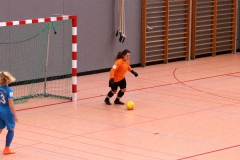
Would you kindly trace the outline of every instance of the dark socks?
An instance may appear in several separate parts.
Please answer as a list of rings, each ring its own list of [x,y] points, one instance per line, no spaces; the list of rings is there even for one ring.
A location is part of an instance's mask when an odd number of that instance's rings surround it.
[[[14,135],[14,131],[9,130],[6,136],[6,146],[9,147],[13,139]]]
[[[119,100],[124,94],[125,93],[120,90],[117,95],[116,101],[117,100]]]
[[[114,95],[110,90],[107,96],[104,101],[107,105],[111,105],[110,100],[109,102],[109,98],[110,98]]]
[[[110,92],[109,90],[108,96],[107,94],[108,98],[110,98],[114,95],[111,90]]]
[[[120,89],[117,95],[117,97],[114,102],[115,104],[119,104],[124,105],[124,103],[119,100],[124,94],[124,91],[123,93]],[[114,95],[110,90],[107,96],[104,101],[107,105],[111,105],[110,100],[109,99]]]
[[[115,104],[119,104],[124,105],[124,103],[119,100],[124,94],[125,93],[120,90],[118,93],[117,97],[114,102]]]

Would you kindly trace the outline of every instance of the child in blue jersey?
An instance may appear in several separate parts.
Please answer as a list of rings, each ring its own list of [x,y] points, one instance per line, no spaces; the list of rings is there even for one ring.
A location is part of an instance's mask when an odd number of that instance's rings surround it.
[[[15,121],[16,122],[18,122],[18,120],[15,109],[14,110],[13,97],[13,92],[12,88],[7,85],[15,81],[15,78],[8,72],[0,72],[0,134],[4,128],[7,127],[8,132],[6,136],[6,143],[5,147],[3,151],[4,154],[14,154],[15,152],[9,148],[11,143],[14,136]]]

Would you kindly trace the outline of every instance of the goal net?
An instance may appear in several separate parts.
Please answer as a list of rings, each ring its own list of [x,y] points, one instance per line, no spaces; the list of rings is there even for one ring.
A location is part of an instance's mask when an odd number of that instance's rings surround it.
[[[0,55],[1,59],[0,66],[0,71],[9,71],[16,79],[15,83],[10,84],[14,91],[14,103],[41,96],[46,97],[64,98],[76,101],[77,97],[77,82],[76,78],[77,74],[77,41],[76,16],[59,16],[57,17],[41,18],[37,19],[6,22],[0,22]]]

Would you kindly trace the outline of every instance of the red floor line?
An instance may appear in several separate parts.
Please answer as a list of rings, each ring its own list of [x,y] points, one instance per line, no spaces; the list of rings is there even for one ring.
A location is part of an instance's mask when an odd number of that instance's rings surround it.
[[[240,94],[240,92],[231,92],[222,90],[214,89],[216,88],[211,88],[211,90],[212,90],[224,93],[228,93],[238,95]],[[202,89],[208,89],[210,88],[206,88],[201,86]]]
[[[220,107],[213,107],[215,108],[206,109],[192,112],[176,115],[168,117],[166,117],[159,119],[148,121],[132,124],[127,125],[123,126],[120,126],[119,128],[119,126],[111,128],[109,128],[107,129],[94,132],[91,132],[83,134],[78,135],[69,133],[65,133],[73,136],[62,138],[63,139],[64,139],[68,141],[73,141],[68,139],[69,138],[73,138],[71,137],[79,136],[84,137],[89,134],[100,132],[109,130],[116,129],[123,127],[128,127],[133,125],[145,123],[154,121],[159,120],[160,120],[176,117],[184,115],[191,114],[204,111],[207,110],[219,108],[222,108]],[[18,129],[21,130],[32,133],[38,134],[40,133],[29,131],[24,130],[22,129]],[[59,138],[54,136],[44,134],[47,136],[50,136],[55,138]],[[49,129],[41,127],[39,127],[47,130],[49,130]],[[37,127],[37,126],[30,125],[30,126]],[[63,133],[65,132],[61,132],[59,133]],[[81,143],[83,142],[79,142],[77,143]],[[87,145],[91,145],[93,144],[89,144]],[[51,130],[54,131],[56,130]],[[41,142],[44,143],[46,142]],[[113,142],[108,142],[111,143]],[[83,143],[86,144],[88,143]],[[56,132],[58,132],[57,130]],[[88,136],[87,138],[89,138]],[[90,139],[92,139],[91,137]],[[134,148],[136,148],[135,146]],[[154,152],[156,152],[155,150]]]
[[[176,115],[171,116],[167,117],[164,117],[157,119],[152,118],[153,120],[146,121],[132,124],[121,126],[120,127],[127,127],[132,126],[137,124],[141,124],[155,121],[166,119],[173,118],[185,115],[193,114],[199,112],[201,112],[214,109],[225,107],[226,106],[219,106],[217,107],[210,108],[194,111],[190,112]],[[85,134],[77,135],[79,136],[83,136],[87,134],[90,134],[100,132],[114,129],[119,128],[119,127],[113,127],[115,128],[111,128],[99,131],[86,133]],[[72,137],[74,137],[73,135]],[[67,138],[69,138],[68,136]]]
[[[207,63],[203,63],[195,65],[192,65],[192,67],[196,67],[205,65],[206,64],[211,64],[218,63],[224,61],[225,63],[225,60],[220,60],[222,61],[217,61],[213,63],[209,62]],[[168,69],[163,69],[159,71],[173,70],[172,69],[172,68]],[[237,66],[240,64],[235,64],[233,65],[226,65],[229,66]],[[145,72],[142,74],[149,73],[153,73],[154,71],[150,72]],[[183,68],[188,68],[188,66],[183,66],[185,67],[180,67]],[[223,66],[221,67],[217,67],[220,68],[224,68],[227,66]],[[205,69],[198,68],[196,69],[203,70]],[[236,59],[240,59],[240,58],[233,58]],[[190,72],[184,72],[187,73],[192,73]],[[207,70],[211,70],[213,69],[209,69]]]
[[[17,111],[22,111],[32,109],[40,108],[54,105],[62,104],[71,102],[73,101],[68,101],[66,102],[62,102],[51,104],[39,106],[29,108],[25,108],[16,110]]]
[[[224,150],[230,149],[233,148],[239,147],[240,145],[235,145],[237,146],[233,146],[225,148],[220,149],[207,152],[199,154],[198,154],[191,156],[186,157],[178,159],[176,160],[180,160],[187,159],[199,156],[208,154],[221,151]]]
[[[188,99],[193,100],[202,101],[202,99],[199,99],[202,98],[210,98],[206,96],[198,96],[199,98],[197,98],[188,97]],[[214,104],[225,105],[225,103],[217,103],[212,101],[206,100],[203,101],[208,102]],[[178,93],[182,95],[186,95],[186,93],[179,92],[175,91],[175,93]],[[180,96],[174,95],[175,97],[186,98],[186,96]],[[168,94],[164,93],[164,95],[173,96],[172,94]],[[235,104],[238,103],[237,101]]]
[[[29,108],[19,109],[15,111],[21,111],[33,109],[45,107],[50,106],[61,104],[67,103],[71,103],[73,101],[68,101],[64,102],[56,103],[46,105],[38,106]],[[102,95],[98,96],[90,97],[79,99],[76,101],[89,99],[100,97],[104,95]]]
[[[213,76],[206,77],[202,78],[195,79],[183,81],[180,81],[177,79],[176,78],[174,74],[175,74],[175,70],[177,69],[176,67],[173,73],[173,74],[175,78],[178,82],[165,84],[161,85],[154,86],[150,87],[141,88],[139,89],[131,90],[127,91],[130,92],[134,91],[147,89],[160,87],[165,86],[176,84],[182,84],[186,82],[190,82],[195,81],[206,79],[218,77],[225,76],[229,74],[224,74]],[[240,72],[235,72],[233,73],[228,73],[231,74],[240,73]]]
[[[128,92],[138,91],[139,90],[143,90],[147,89],[160,87],[165,86],[176,84],[182,84],[186,85],[184,83],[186,82],[195,81],[203,79],[206,79],[216,77],[223,76],[231,74],[240,73],[240,72],[238,72],[226,74],[219,75],[207,77],[190,80],[180,82],[175,76],[175,72],[177,68],[176,68],[173,73],[175,78],[178,82],[174,83],[171,83],[160,85],[149,87],[142,88],[130,90]],[[47,105],[38,106],[29,108],[19,109],[15,111],[21,111],[33,109],[45,107],[50,106],[66,103],[69,103],[73,101],[66,101],[68,102],[55,103]],[[77,99],[77,101],[79,101],[89,99],[101,97],[106,95],[100,95],[98,96],[88,97],[80,99]],[[189,87],[199,91],[202,91],[197,89],[196,89],[192,87],[188,86]],[[235,100],[237,99],[233,99],[231,100]],[[227,97],[222,97],[225,98]],[[239,101],[238,99],[237,101]]]
[[[185,74],[195,72],[197,71],[190,71],[190,72],[179,73],[181,74]],[[237,65],[226,65],[229,66],[239,66]],[[196,68],[199,69],[198,71],[204,70],[206,69],[202,69]],[[240,73],[240,72],[237,72],[233,73],[229,73],[232,74]],[[200,66],[198,65],[194,65],[191,67]],[[201,66],[204,64],[209,64],[207,63],[202,63]],[[172,70],[172,68],[168,69],[166,70]],[[213,70],[216,68],[212,69],[207,69],[209,70]],[[164,77],[170,76],[172,75],[167,75]],[[218,68],[224,68],[225,66],[221,67]],[[144,72],[147,73],[153,73],[151,72]],[[185,67],[180,67],[183,68],[187,68]],[[164,71],[166,71],[165,69]],[[224,75],[226,75],[225,73]],[[193,81],[195,81],[194,79]],[[187,82],[186,80],[185,82]],[[220,62],[221,62],[221,61],[220,60]],[[161,70],[160,69],[160,71],[161,71]],[[190,79],[190,81],[191,81],[191,80]]]
[[[228,76],[240,78],[240,76],[236,76],[229,74]]]
[[[180,83],[186,86],[187,87],[192,88],[190,89],[196,90],[200,92],[206,93],[212,95],[219,97],[228,99],[238,101],[240,101],[240,100],[227,97],[226,97],[219,95],[204,91],[201,90],[187,85],[183,82],[187,82],[185,81],[181,81],[177,78],[175,73],[177,69],[176,67],[173,73],[174,78]],[[224,74],[227,75],[229,74]],[[212,76],[215,77],[217,76]]]
[[[66,133],[74,136],[79,136],[86,137],[83,135],[87,135],[85,134],[79,135],[75,135],[70,133]],[[108,130],[118,128],[120,127],[116,127],[114,128],[106,129]],[[174,116],[170,117],[166,117],[162,119],[171,118]],[[180,114],[182,115],[177,115],[173,117],[184,115],[185,114]],[[129,125],[123,126],[125,127],[133,125],[133,124]],[[211,109],[220,108],[218,107],[213,107],[215,108],[211,108]],[[63,139],[69,140],[67,141],[71,141],[71,140],[64,138]],[[190,114],[195,113],[193,112],[189,112],[191,113],[187,113]],[[201,111],[197,111],[195,112],[199,112]],[[77,143],[81,143],[83,142],[79,142]],[[203,111],[205,110],[200,110]],[[34,125],[29,125],[32,126]],[[36,127],[38,126],[33,126]],[[31,131],[26,131],[29,132]],[[53,137],[55,136],[50,136]],[[54,137],[57,138],[59,137]],[[41,142],[44,143],[46,142]],[[111,143],[113,142],[108,142]],[[83,143],[86,144],[88,143]],[[90,145],[92,144],[87,144]],[[208,110],[207,108],[206,110]],[[20,128],[19,130],[21,130]],[[62,131],[61,133],[63,133]],[[91,133],[93,133],[92,131]],[[39,134],[38,132],[37,134]],[[48,134],[47,136],[49,136]],[[89,138],[88,136],[87,138]],[[91,137],[90,139],[92,139]]]
[[[20,124],[34,127],[39,128],[45,129],[46,130],[50,130],[52,131],[61,133],[71,135],[68,137],[62,138],[65,139],[77,136],[83,136],[89,134],[105,131],[119,128],[120,127],[127,127],[132,126],[137,124],[141,124],[151,122],[165,119],[172,118],[185,115],[191,114],[204,111],[209,110],[215,109],[217,108],[221,108],[225,106],[218,106],[220,107],[216,107],[204,109],[196,111],[180,114],[167,117],[163,117],[159,119],[153,118],[152,119],[152,120],[136,123],[122,126],[118,126],[116,127],[110,128],[103,130],[92,132],[87,133],[79,135],[74,134],[66,132],[59,131],[47,128],[37,126],[33,125],[32,125],[21,123]],[[20,130],[21,130],[34,133],[38,134],[40,133],[25,130],[21,129],[17,129]],[[59,138],[57,137],[51,136],[52,135],[48,135],[44,134],[47,136],[50,136],[56,138]]]

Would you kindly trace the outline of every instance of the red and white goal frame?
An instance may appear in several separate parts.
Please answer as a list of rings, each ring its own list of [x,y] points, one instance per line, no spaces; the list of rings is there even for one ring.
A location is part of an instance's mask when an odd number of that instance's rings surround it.
[[[72,22],[72,101],[77,101],[77,16],[75,15],[63,15],[59,16],[43,18],[32,19],[16,21],[0,22],[0,27],[12,26],[17,25],[21,25],[37,23],[48,22],[58,21],[65,20],[71,20]]]

